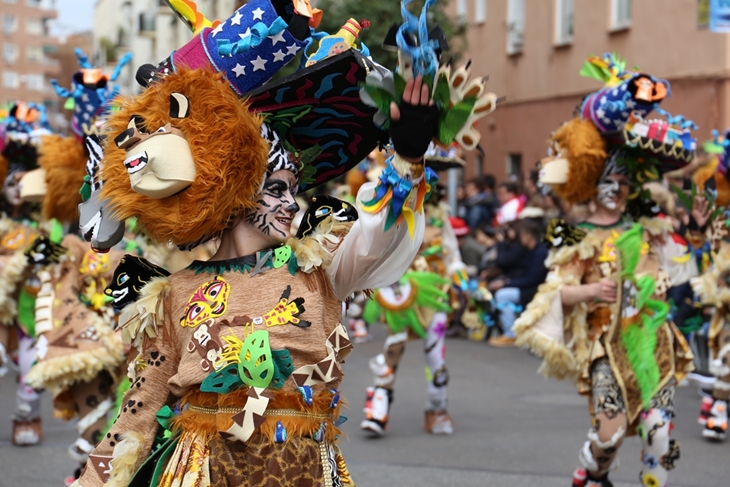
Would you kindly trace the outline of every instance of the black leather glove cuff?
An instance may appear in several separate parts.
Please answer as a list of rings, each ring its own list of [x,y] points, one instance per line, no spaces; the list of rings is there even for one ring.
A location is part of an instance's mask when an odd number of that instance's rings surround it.
[[[435,106],[413,105],[403,102],[399,105],[400,117],[398,121],[391,120],[389,131],[396,152],[405,158],[419,158],[423,156],[435,134],[439,117],[439,109]]]

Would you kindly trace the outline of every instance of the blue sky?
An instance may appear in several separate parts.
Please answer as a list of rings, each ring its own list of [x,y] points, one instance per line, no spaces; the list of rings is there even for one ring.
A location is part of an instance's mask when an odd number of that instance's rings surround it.
[[[62,35],[67,35],[74,32],[78,32],[87,30],[91,30],[93,22],[93,16],[95,0],[56,0],[56,7],[59,13],[58,19],[54,22],[53,29],[55,34]]]

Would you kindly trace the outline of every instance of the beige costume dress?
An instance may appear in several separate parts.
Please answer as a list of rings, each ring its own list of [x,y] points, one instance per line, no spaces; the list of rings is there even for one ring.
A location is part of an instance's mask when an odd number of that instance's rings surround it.
[[[229,260],[194,263],[167,278],[155,278],[144,287],[139,299],[123,311],[120,320],[127,338],[141,351],[130,365],[131,387],[115,425],[93,452],[78,484],[85,487],[106,485],[127,486],[136,470],[151,455],[162,416],[174,440],[156,450],[159,455],[147,461],[154,464],[153,485],[237,486],[354,485],[336,445],[342,402],[338,390],[343,374],[340,364],[352,348],[345,329],[341,324],[341,304],[352,292],[387,285],[400,277],[419,249],[424,226],[424,216],[416,209],[414,239],[410,239],[406,224],[383,231],[387,210],[374,213],[360,212],[360,219],[347,229],[329,228],[299,240],[290,240],[288,245]],[[362,187],[358,201],[372,199],[374,183]]]

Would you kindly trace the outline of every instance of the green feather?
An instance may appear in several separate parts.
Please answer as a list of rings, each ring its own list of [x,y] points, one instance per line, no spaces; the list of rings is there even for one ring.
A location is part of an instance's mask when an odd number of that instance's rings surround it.
[[[382,307],[378,304],[376,300],[371,298],[372,299],[368,299],[363,312],[363,319],[366,323],[373,324],[377,323],[381,318],[383,314]]]
[[[632,277],[638,264],[641,253],[643,228],[638,224],[634,224],[629,230],[625,232],[616,240],[615,245],[621,256],[622,270],[622,278]]]

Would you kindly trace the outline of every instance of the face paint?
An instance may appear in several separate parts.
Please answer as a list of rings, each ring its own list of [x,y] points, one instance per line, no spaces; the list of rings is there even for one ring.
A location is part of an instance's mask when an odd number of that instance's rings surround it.
[[[265,180],[262,191],[258,196],[256,210],[248,213],[245,218],[245,222],[264,235],[278,241],[283,241],[289,238],[292,220],[300,208],[294,197],[297,189],[296,177],[291,171],[281,170],[273,173]]]
[[[3,189],[3,195],[9,204],[14,207],[20,206],[22,202],[20,191],[20,178],[18,177],[18,173],[14,173],[6,178],[5,183]]]
[[[610,177],[600,178],[598,186],[597,202],[609,209],[615,209],[617,205],[615,198],[620,194],[620,189],[618,181]]]

